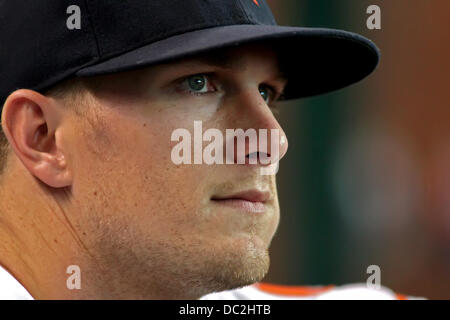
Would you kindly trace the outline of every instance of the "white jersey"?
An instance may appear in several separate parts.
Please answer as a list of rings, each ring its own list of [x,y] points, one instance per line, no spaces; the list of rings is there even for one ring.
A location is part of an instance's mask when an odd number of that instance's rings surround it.
[[[375,300],[398,300],[415,299],[415,298],[395,293],[388,289],[383,287],[379,289],[369,289],[363,284],[359,284],[340,286],[318,286],[314,287],[298,286],[283,286],[264,283],[257,283],[252,285],[232,290],[209,294],[201,298],[201,300],[301,300],[309,300],[313,299],[336,300],[360,299]],[[33,298],[27,290],[6,270],[0,266],[0,300],[33,300]]]
[[[0,300],[33,300],[33,298],[26,289],[22,286],[20,282],[15,279],[9,272],[0,266]]]
[[[385,287],[375,288],[370,288],[365,284],[361,283],[338,286],[331,285],[329,286],[286,286],[264,283],[257,283],[252,285],[232,290],[214,293],[202,297],[202,300],[403,300],[418,299],[418,298],[397,293]]]

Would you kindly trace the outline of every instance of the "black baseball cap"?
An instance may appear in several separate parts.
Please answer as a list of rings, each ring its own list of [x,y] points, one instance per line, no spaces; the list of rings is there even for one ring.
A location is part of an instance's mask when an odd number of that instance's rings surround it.
[[[291,99],[316,95],[339,89],[363,79],[375,69],[379,60],[379,50],[371,41],[358,34],[334,29],[278,26],[265,0],[0,0],[0,97],[2,104],[8,95],[16,89],[25,88],[43,92],[59,82],[70,77],[87,77],[125,71],[211,51],[256,42],[270,45],[278,54],[288,81],[284,98]],[[81,25],[69,28],[68,20],[74,18],[73,14],[78,14]]]

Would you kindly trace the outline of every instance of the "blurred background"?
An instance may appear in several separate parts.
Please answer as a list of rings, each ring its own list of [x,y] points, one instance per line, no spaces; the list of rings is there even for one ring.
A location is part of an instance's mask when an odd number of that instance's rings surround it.
[[[289,139],[289,150],[286,157],[281,161],[278,179],[281,214],[280,225],[271,247],[271,269],[264,282],[294,285],[337,285],[367,281],[367,267],[374,264],[381,268],[381,284],[399,293],[436,299],[450,299],[450,32],[450,0],[399,0],[393,1],[339,0],[267,0],[280,25],[288,25],[337,28],[359,33],[373,40],[381,50],[382,58],[379,67],[369,78],[348,88],[325,95],[281,104],[279,119]],[[381,8],[381,30],[369,30],[366,25],[368,6],[376,4]]]

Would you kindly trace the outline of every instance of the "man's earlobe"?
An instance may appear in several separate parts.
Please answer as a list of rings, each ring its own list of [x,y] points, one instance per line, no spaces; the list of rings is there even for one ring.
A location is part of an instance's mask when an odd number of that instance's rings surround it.
[[[2,113],[2,122],[3,130],[10,144],[16,155],[31,174],[49,186],[57,188],[69,186],[73,180],[61,144],[60,133],[61,135],[61,121],[62,115],[61,106],[53,99],[44,96],[34,91],[22,89],[14,92],[9,96],[4,105]]]

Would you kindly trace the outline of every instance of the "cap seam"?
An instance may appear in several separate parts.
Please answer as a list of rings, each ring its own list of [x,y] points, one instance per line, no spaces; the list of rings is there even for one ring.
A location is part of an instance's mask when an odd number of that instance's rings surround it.
[[[97,59],[98,59],[102,56],[98,40],[97,33],[95,27],[91,18],[91,14],[87,0],[84,0],[88,16],[88,21],[91,28],[94,40],[96,46],[97,54]]]
[[[237,2],[239,6],[244,13],[246,17],[248,22],[253,22],[252,18],[251,20],[247,12],[244,8],[242,4],[241,0],[238,0]]]

